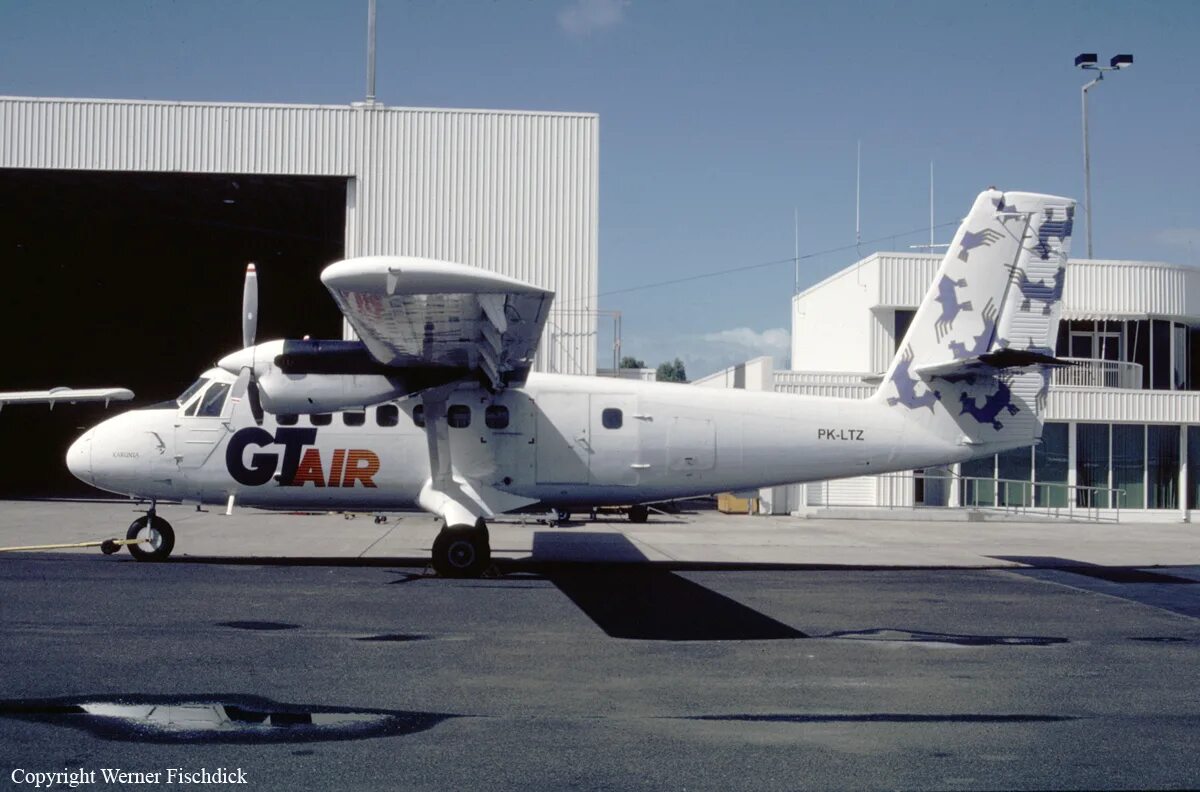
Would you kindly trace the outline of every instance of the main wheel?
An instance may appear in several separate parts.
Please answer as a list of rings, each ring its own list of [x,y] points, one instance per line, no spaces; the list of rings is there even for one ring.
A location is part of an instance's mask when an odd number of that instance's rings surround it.
[[[130,525],[125,538],[141,540],[136,544],[127,545],[130,553],[136,560],[157,562],[167,559],[173,550],[175,538],[172,526],[164,518],[144,516],[137,519]]]
[[[643,523],[647,522],[649,511],[647,506],[639,504],[629,507],[628,512],[628,518],[631,523]]]
[[[561,525],[569,521],[572,515],[571,511],[564,508],[556,507],[551,510],[554,517],[553,524]]]
[[[432,552],[432,565],[439,576],[455,578],[469,578],[478,577],[487,569],[491,562],[489,538],[486,527],[478,527],[458,525],[443,529],[434,541]]]

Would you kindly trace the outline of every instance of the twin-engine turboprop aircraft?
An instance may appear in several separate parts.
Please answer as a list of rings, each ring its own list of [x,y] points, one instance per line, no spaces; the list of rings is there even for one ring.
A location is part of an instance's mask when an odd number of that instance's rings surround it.
[[[502,513],[540,506],[632,505],[631,518],[646,519],[643,504],[697,495],[948,464],[1031,444],[1039,439],[1056,334],[1075,203],[1067,198],[990,189],[981,193],[959,229],[877,392],[868,399],[848,400],[529,372],[554,294],[524,282],[462,265],[408,257],[362,257],[331,264],[320,277],[362,341],[273,341],[255,345],[256,275],[248,271],[243,322],[244,349],[228,356],[171,403],[119,414],[86,432],[70,447],[66,463],[76,476],[96,487],[136,497],[217,503],[229,500],[260,507],[383,510],[417,505],[445,520],[432,549],[433,565],[442,575],[478,576],[490,562],[487,521]],[[130,550],[141,561],[167,558],[174,544],[173,530],[152,508],[129,528]]]

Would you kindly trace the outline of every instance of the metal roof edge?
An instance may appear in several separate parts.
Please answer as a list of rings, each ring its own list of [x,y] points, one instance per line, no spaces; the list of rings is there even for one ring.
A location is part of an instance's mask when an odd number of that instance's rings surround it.
[[[599,119],[599,113],[576,111],[554,111],[472,108],[448,108],[393,106],[378,103],[371,105],[361,102],[341,104],[262,103],[185,100],[155,100],[85,97],[47,97],[0,95],[0,102],[21,102],[35,104],[48,104],[52,103],[125,105],[134,106],[175,106],[182,107],[311,110],[329,110],[375,112],[427,112],[453,114],[512,115],[590,119]]]

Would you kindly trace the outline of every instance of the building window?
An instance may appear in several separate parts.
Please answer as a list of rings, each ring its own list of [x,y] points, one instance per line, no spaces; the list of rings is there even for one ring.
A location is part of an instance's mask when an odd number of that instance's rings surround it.
[[[1032,462],[1032,450],[1029,446],[1002,452],[997,455],[998,475],[999,506],[1029,506],[1032,500],[1032,486],[1026,482],[1031,482],[1033,477]]]
[[[1172,327],[1173,339],[1172,372],[1173,390],[1185,390],[1188,385],[1188,367],[1189,363],[1188,346],[1188,327],[1182,324],[1173,323]]]
[[[502,405],[490,405],[485,410],[485,425],[489,428],[498,430],[507,428],[509,424],[509,413],[508,408]]]
[[[329,426],[332,422],[332,414],[328,413],[324,414],[313,414],[309,416],[311,424],[314,426]]]
[[[294,426],[298,423],[299,417],[297,414],[280,414],[276,416],[276,423],[280,426]]]
[[[621,410],[616,408],[607,408],[602,411],[602,424],[605,429],[620,429],[623,424],[623,414]]]
[[[995,471],[996,459],[994,455],[978,459],[971,460],[961,463],[960,473],[962,478],[962,490],[960,494],[960,501],[963,506],[971,507],[984,506],[989,507],[995,505]]]
[[[1155,320],[1152,324],[1151,357],[1151,388],[1157,390],[1170,390],[1171,386],[1170,321]]]
[[[1035,505],[1039,507],[1059,508],[1068,506],[1068,491],[1067,487],[1069,467],[1069,426],[1065,423],[1046,423],[1043,428],[1042,442],[1034,448],[1034,470],[1035,480],[1039,486],[1035,487]]]
[[[342,413],[343,421],[344,425],[352,427],[364,426],[366,418],[365,411],[348,411]]]
[[[1107,488],[1109,484],[1109,424],[1078,423],[1077,427],[1076,444],[1076,459],[1077,485],[1082,488],[1087,487]],[[1085,489],[1078,489],[1076,505],[1084,507],[1108,508],[1108,494],[1104,491]]]
[[[1179,507],[1178,484],[1180,470],[1179,461],[1180,426],[1148,426],[1147,441],[1147,508],[1156,509],[1175,509]]]
[[[1145,434],[1145,425],[1115,424],[1112,428],[1112,458],[1113,488],[1118,490],[1119,504],[1121,508],[1143,509],[1145,503],[1144,482]]]
[[[469,428],[471,421],[471,411],[469,407],[465,405],[451,405],[447,411],[447,423],[452,428]]]
[[[1130,346],[1133,351],[1132,361],[1142,366],[1142,389],[1149,389],[1151,385],[1151,366],[1150,351],[1151,347],[1150,338],[1150,322],[1145,320],[1128,322],[1128,331],[1130,335]]]
[[[894,348],[893,353],[898,352],[901,346],[915,315],[915,311],[908,309],[896,309],[894,317]]]
[[[376,408],[376,424],[381,427],[393,427],[398,425],[399,419],[399,410],[397,406],[393,404],[385,404]]]
[[[1187,454],[1188,484],[1188,497],[1187,502],[1189,510],[1200,508],[1200,426],[1188,426],[1188,448]]]

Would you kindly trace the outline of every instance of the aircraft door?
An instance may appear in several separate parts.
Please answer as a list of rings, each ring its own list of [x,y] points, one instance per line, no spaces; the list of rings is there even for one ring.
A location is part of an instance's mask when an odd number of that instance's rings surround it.
[[[589,479],[590,434],[588,394],[575,392],[538,392],[535,402],[537,432],[536,443],[536,475],[538,484],[587,484]]]
[[[637,415],[637,398],[631,395],[617,394],[592,394],[590,400],[590,451],[590,482],[595,485],[633,486],[639,483],[639,432],[642,420]]]
[[[214,382],[178,412],[175,427],[175,457],[180,470],[193,470],[203,466],[228,432],[227,424],[221,419],[231,385],[224,382]]]
[[[525,393],[510,390],[494,403],[485,408],[485,442],[489,444],[493,456],[495,487],[524,486],[535,482],[536,427],[534,403]]]

